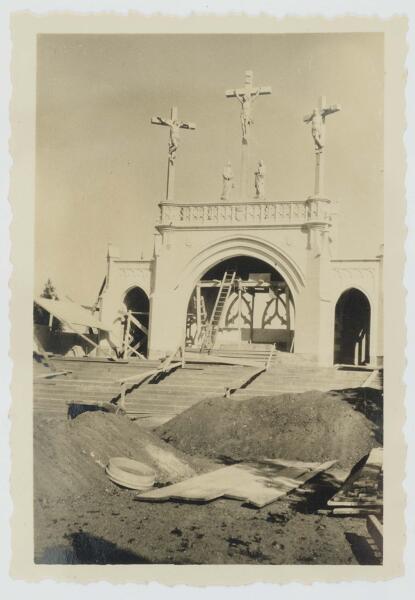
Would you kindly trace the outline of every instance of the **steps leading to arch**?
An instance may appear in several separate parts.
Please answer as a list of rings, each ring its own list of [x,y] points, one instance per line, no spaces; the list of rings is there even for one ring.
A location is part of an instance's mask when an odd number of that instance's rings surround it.
[[[129,391],[126,396],[126,410],[130,418],[136,419],[142,424],[149,427],[163,423],[201,400],[211,397],[223,396],[226,387],[249,377],[257,368],[253,365],[243,365],[186,363],[184,369],[178,369],[156,383],[145,383]],[[71,362],[72,373],[65,376],[49,379],[34,379],[34,409],[36,414],[60,416],[66,418],[68,410],[67,402],[96,404],[110,401],[118,397],[120,390],[118,379],[159,365],[159,361],[132,361],[128,363],[113,363],[106,361],[87,361],[83,360],[67,361],[52,359],[59,366],[58,370],[63,370],[62,365]],[[244,389],[237,390],[231,397],[237,401],[254,396],[267,396],[287,392],[300,392],[310,390],[325,390],[359,387],[367,380],[368,372],[354,369],[337,369],[333,367],[319,367],[314,364],[289,364],[279,363],[277,358],[271,365],[269,370],[261,374]]]

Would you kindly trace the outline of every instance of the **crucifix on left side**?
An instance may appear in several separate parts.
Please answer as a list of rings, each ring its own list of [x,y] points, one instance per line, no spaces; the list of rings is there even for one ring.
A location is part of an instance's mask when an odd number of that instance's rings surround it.
[[[168,160],[167,189],[166,200],[168,201],[172,201],[174,197],[175,159],[180,140],[180,129],[196,130],[195,124],[178,120],[178,110],[175,106],[171,108],[171,115],[169,119],[158,116],[151,119],[151,123],[157,125],[161,125],[169,127],[170,130],[168,152],[169,153]]]

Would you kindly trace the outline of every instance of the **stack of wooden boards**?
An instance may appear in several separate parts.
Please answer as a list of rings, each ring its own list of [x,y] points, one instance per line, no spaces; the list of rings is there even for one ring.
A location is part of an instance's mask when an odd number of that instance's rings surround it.
[[[328,501],[326,510],[318,512],[335,516],[354,516],[381,515],[383,504],[383,448],[373,448],[369,455],[357,463],[338,492]]]

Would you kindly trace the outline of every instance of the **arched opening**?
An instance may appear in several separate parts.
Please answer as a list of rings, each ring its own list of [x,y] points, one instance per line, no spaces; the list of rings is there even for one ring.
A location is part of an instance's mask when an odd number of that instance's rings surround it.
[[[357,289],[353,288],[342,293],[337,302],[335,310],[334,356],[334,364],[342,364],[361,365],[369,363],[370,359],[370,305],[366,295]]]
[[[124,357],[137,356],[147,356],[148,336],[149,312],[149,300],[147,294],[139,287],[132,287],[126,294],[124,298],[124,302],[126,313],[123,324],[124,325],[123,346],[123,353]]]
[[[236,256],[224,260],[207,270],[198,282],[191,295],[187,310],[186,333],[186,346],[204,349],[229,345],[260,344],[273,344],[282,351],[293,351],[294,339],[294,305],[289,286],[278,271],[262,260],[248,256]]]

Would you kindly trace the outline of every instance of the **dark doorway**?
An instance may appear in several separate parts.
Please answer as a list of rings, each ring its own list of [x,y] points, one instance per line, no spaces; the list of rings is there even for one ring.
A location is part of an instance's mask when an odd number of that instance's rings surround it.
[[[149,300],[147,295],[140,287],[135,287],[128,291],[124,299],[124,304],[128,313],[125,319],[125,326],[129,341],[129,346],[141,355],[147,356],[149,313]],[[137,356],[134,352],[129,351],[125,352],[125,356]]]
[[[369,363],[370,359],[370,305],[368,300],[364,293],[356,289],[352,288],[344,292],[339,298],[336,305],[335,314],[334,357],[334,364],[342,364],[361,365]]]

